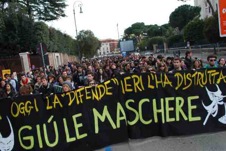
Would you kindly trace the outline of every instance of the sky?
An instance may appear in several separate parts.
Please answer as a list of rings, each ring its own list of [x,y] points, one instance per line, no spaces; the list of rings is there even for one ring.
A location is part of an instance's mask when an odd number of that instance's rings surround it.
[[[99,40],[108,39],[108,38],[115,39],[122,38],[125,29],[129,27],[133,24],[138,22],[142,22],[146,25],[156,24],[161,25],[169,22],[169,17],[172,12],[178,7],[182,5],[187,4],[194,6],[194,0],[188,0],[188,2],[183,2],[176,0],[129,0],[82,0],[78,1],[74,0],[66,0],[67,5],[68,5],[65,11],[67,17],[64,17],[54,21],[47,22],[48,25],[60,31],[69,35],[73,38],[77,37],[76,36],[73,9],[73,4],[75,4],[74,6],[78,32],[82,30],[91,30],[94,34]],[[79,9],[78,5],[82,2],[82,7],[83,13],[79,13]]]

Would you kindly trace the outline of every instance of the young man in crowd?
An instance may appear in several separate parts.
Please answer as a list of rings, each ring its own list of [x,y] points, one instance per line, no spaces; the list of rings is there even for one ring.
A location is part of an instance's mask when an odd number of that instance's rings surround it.
[[[217,57],[218,56],[213,55],[209,55],[207,58],[207,64],[203,67],[206,68],[217,68],[218,67],[216,63]]]
[[[34,86],[34,94],[38,94],[39,92],[39,90],[42,85],[41,76],[38,75],[36,78],[36,82],[37,81]]]
[[[175,57],[173,60],[173,70],[169,71],[169,73],[173,73],[177,71],[182,71],[183,69],[182,68],[181,59],[179,57]]]
[[[84,71],[83,73],[83,68],[80,66],[77,67],[77,72],[74,73],[73,78],[74,85],[75,85],[79,88],[83,86],[84,86],[84,82],[86,78]]]
[[[186,51],[185,56],[184,62],[188,70],[191,70],[192,69],[192,65],[194,60],[192,58],[192,51]]]
[[[46,77],[42,77],[41,79],[42,85],[39,89],[39,93],[42,94],[44,95],[42,96],[47,96],[51,94],[52,93],[54,93],[54,90],[50,83],[48,83],[48,79]]]
[[[88,72],[87,74],[87,78],[85,82],[85,86],[95,86],[99,83],[95,80],[94,79],[94,74],[92,72]]]

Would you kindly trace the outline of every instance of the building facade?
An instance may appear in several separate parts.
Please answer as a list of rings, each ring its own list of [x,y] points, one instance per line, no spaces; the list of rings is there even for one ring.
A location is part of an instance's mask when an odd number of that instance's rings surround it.
[[[101,46],[99,50],[98,51],[98,56],[108,55],[109,54],[116,51],[118,46],[118,40],[110,39],[106,39],[104,40],[100,40],[101,44]]]
[[[207,18],[211,16],[212,16],[212,11],[208,3],[207,4],[207,0],[194,0],[194,6],[198,6],[201,7],[201,11],[200,13],[201,17],[199,18],[203,19]],[[218,8],[218,0],[209,0],[211,3],[213,7],[213,8],[215,12]]]

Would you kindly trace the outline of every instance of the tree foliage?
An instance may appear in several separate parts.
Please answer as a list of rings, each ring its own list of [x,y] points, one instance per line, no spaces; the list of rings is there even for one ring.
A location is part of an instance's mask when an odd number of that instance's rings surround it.
[[[159,26],[155,24],[156,25],[149,25],[148,28],[147,33],[150,38],[152,37],[161,36],[165,36],[167,29],[168,28],[170,28],[166,25],[168,24],[165,24],[161,26]]]
[[[191,21],[185,26],[184,31],[184,39],[185,41],[196,42],[204,39],[203,31],[204,25],[204,21],[197,18]]]
[[[162,45],[165,41],[166,43],[166,39],[164,37],[160,36],[158,36],[150,38],[149,43],[151,45],[155,44]]]
[[[78,55],[78,49],[76,44],[78,44],[78,40],[73,39],[72,37],[62,32],[51,27],[48,27],[44,22],[35,20],[35,18],[42,20],[50,20],[58,18],[64,14],[62,10],[66,5],[64,3],[65,0],[55,0],[57,1],[47,0],[34,1],[28,0],[10,0],[6,1],[2,0],[0,3],[1,12],[0,13],[0,51],[5,54],[12,55],[16,55],[21,52],[30,52],[34,54],[37,53],[37,48],[40,43],[44,43],[46,47],[48,52],[58,52],[65,53],[73,55]],[[91,31],[84,31],[79,42],[82,47],[82,52],[87,56],[91,56],[96,53],[97,47],[99,47],[99,40],[95,37]]]
[[[214,14],[215,13],[216,13],[216,10],[215,12],[213,6],[210,0],[206,0],[206,1],[208,4],[211,10],[213,16]],[[178,0],[176,1],[180,1],[185,2],[189,0]]]
[[[79,43],[80,53],[81,51],[82,56],[87,57],[91,57],[95,55],[96,53],[97,55],[97,50],[100,46],[100,42],[94,35],[92,31],[88,30],[83,30],[81,31],[80,31],[78,36],[77,39]]]
[[[67,53],[73,55],[78,55],[78,51],[76,45],[76,40],[72,38],[68,35],[62,32],[51,27],[49,27],[43,22],[34,22],[34,20],[29,18],[29,16],[25,14],[24,15],[24,11],[15,13],[15,10],[8,9],[5,13],[0,13],[0,32],[1,30],[0,37],[0,50],[3,54],[10,55],[16,55],[21,52],[30,52],[34,54],[37,53],[37,48],[40,43],[44,43],[47,47],[47,51],[52,52],[58,52]]]
[[[218,19],[218,15],[216,12],[215,15],[205,19],[204,22],[204,32],[203,30],[205,38],[211,43],[221,42],[222,41],[226,41],[226,39],[225,38],[221,38],[219,35],[219,30]]]
[[[7,11],[5,10],[12,8],[10,7],[14,7],[15,11],[23,11],[28,15],[30,19],[34,19],[38,20],[49,21],[59,19],[60,17],[64,17],[66,16],[64,12],[64,10],[66,7],[67,6],[65,0],[9,0],[7,1],[3,0],[1,3],[2,12],[3,11]],[[7,5],[9,7],[6,9],[3,7]]]
[[[199,15],[200,15],[201,8],[199,7],[192,6],[188,5],[183,5],[179,7],[174,10],[170,15],[169,21],[170,25],[174,28],[179,28],[179,30],[183,29],[184,26],[195,17]]]
[[[139,36],[144,33],[146,32],[146,27],[144,23],[143,22],[139,23],[140,22],[136,23],[135,23],[130,26],[132,27],[127,27],[129,28],[125,29],[124,33],[125,35],[129,35],[133,34],[137,36]]]
[[[171,47],[175,44],[178,43],[184,42],[183,35],[173,35],[167,38],[168,46]]]

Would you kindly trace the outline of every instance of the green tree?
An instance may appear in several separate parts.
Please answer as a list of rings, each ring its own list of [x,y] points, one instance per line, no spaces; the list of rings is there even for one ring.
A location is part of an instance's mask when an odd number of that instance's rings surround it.
[[[150,38],[149,42],[149,46],[150,45],[156,44],[161,45],[165,42],[166,42],[166,39],[164,37],[160,36],[158,36]]]
[[[167,38],[168,46],[169,47],[171,47],[178,43],[180,43],[184,42],[183,35],[173,35]]]
[[[64,35],[61,31],[57,30],[56,31],[57,36],[57,40],[55,44],[56,46],[57,44],[57,52],[61,52],[66,53],[64,49],[64,44],[63,43],[64,39]]]
[[[36,46],[37,44],[34,38],[34,24],[33,20],[32,20],[26,16],[22,15],[19,15],[18,18],[19,22],[18,27],[18,35],[19,39],[18,44],[20,53],[21,52],[25,52],[27,51],[32,52],[36,52]]]
[[[210,7],[212,15],[215,15],[213,14],[217,12],[216,11],[215,12],[213,6],[210,0],[206,0],[206,1]],[[177,0],[180,1],[185,2],[189,0]]]
[[[3,34],[5,31],[5,27],[6,29],[4,19],[3,17],[3,14],[4,13],[0,12],[0,43],[2,43],[4,39]]]
[[[48,50],[51,52],[60,52],[69,54],[74,55],[78,55],[78,53],[76,53],[76,47],[75,40],[70,37],[69,35],[65,34],[64,34],[60,31],[55,29],[55,28],[50,27],[49,30],[49,39]]]
[[[55,20],[61,17],[65,17],[66,16],[64,12],[64,8],[65,9],[67,5],[66,6],[65,0],[40,0],[38,6],[39,7],[35,9],[34,12],[37,12],[37,15],[36,15],[39,20],[49,21],[51,20]]]
[[[203,31],[204,25],[204,21],[197,18],[193,20],[188,23],[184,28],[184,39],[185,41],[196,42],[204,39]]]
[[[201,8],[200,7],[196,7],[188,5],[184,5],[180,6],[173,11],[170,15],[169,21],[170,25],[174,28],[179,28],[179,30],[182,30],[185,25],[195,17],[199,15],[200,15]]]
[[[142,22],[139,23],[139,22],[132,24],[130,28],[129,26],[126,30],[125,28],[124,34],[130,35],[131,34],[136,34],[134,35],[139,36],[145,32],[146,32],[146,27],[144,23]]]
[[[204,32],[203,30],[205,38],[211,43],[221,42],[222,41],[226,41],[225,39],[226,39],[226,38],[222,38],[219,35],[219,29],[218,18],[218,14],[216,13],[215,12],[214,16],[212,16],[208,18],[207,17],[204,21]]]
[[[144,37],[140,43],[139,43],[138,47],[139,47],[141,51],[144,51],[148,49],[149,47],[149,39],[150,38],[146,37],[145,38]]]
[[[2,49],[4,49],[6,54],[17,54],[19,49],[17,45],[20,39],[18,33],[18,29],[19,23],[18,14],[15,13],[15,9],[11,8],[12,9],[9,9],[2,14],[2,18],[4,22],[3,31],[1,34],[2,34]]]
[[[32,50],[30,50],[34,52],[32,53],[35,53],[37,48],[36,48],[41,42],[43,45],[43,50],[44,48],[46,49],[48,48],[49,40],[49,30],[47,25],[43,22],[35,22],[34,25],[34,32],[33,34],[34,42],[32,46]],[[46,51],[48,51],[47,49]]]
[[[58,48],[56,44],[58,40],[57,31],[55,28],[50,27],[49,30],[49,39],[48,50],[51,52],[57,52]]]
[[[47,25],[43,22],[35,22],[34,25],[34,33],[35,39],[37,43],[37,44],[42,43],[48,44],[49,42],[49,30]]]
[[[64,12],[64,10],[66,7],[67,6],[65,0],[26,0],[8,0],[8,7],[12,7],[10,6],[15,5],[17,6],[17,9],[22,10],[26,12],[30,19],[34,19],[46,21],[55,20],[61,17],[65,17],[66,16]],[[4,4],[7,2],[2,2],[4,6]]]
[[[175,34],[175,29],[171,27],[167,28],[167,29],[165,33],[165,37],[170,37],[175,35],[179,35],[176,33]]]
[[[160,27],[161,26],[159,26],[155,24],[156,25],[149,25],[148,28],[148,32],[147,30],[148,37],[162,36],[160,35],[162,35],[162,31]]]
[[[79,47],[80,49],[81,55],[85,55],[83,56],[90,58],[88,57],[93,57],[96,53],[97,55],[97,50],[100,46],[100,42],[94,35],[92,31],[88,30],[83,30],[79,32],[77,39],[79,43]]]

